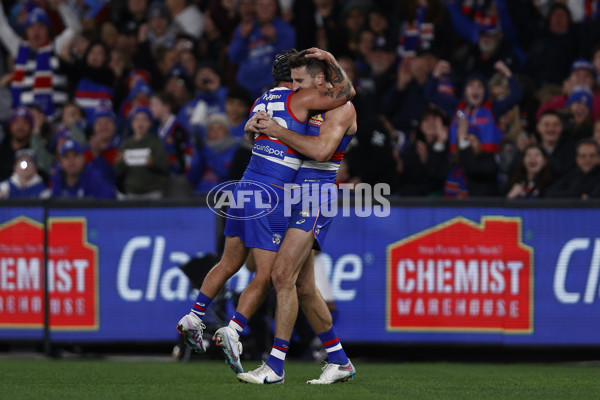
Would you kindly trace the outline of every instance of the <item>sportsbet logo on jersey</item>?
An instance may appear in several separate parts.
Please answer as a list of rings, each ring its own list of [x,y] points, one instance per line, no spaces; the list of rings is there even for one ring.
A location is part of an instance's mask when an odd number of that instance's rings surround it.
[[[86,221],[82,218],[55,218],[49,220],[48,249],[48,277],[50,328],[57,330],[94,330],[98,328],[98,295],[97,248],[87,242]],[[19,217],[0,225],[0,328],[39,328],[43,326],[44,318],[44,233],[42,224],[27,218]]]
[[[387,246],[387,330],[399,330],[430,331],[469,331],[517,333],[532,333],[533,327],[533,250],[521,242],[521,218],[483,217],[481,224],[459,217]]]

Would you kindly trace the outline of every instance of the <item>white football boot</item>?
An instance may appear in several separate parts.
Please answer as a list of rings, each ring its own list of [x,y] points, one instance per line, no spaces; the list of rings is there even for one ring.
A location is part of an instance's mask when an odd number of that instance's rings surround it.
[[[241,373],[237,375],[238,380],[242,382],[257,384],[280,384],[284,383],[285,379],[285,371],[282,376],[277,375],[265,362],[258,368],[252,371]]]
[[[203,332],[206,327],[202,322],[202,320],[195,314],[191,312],[183,317],[178,323],[177,328],[184,337],[185,342],[197,353],[206,353],[206,346],[203,340]]]
[[[218,329],[213,336],[217,346],[220,346],[226,357],[226,362],[236,374],[244,373],[240,358],[243,348],[242,344],[239,340],[239,333],[234,329],[226,326]]]
[[[307,381],[308,384],[331,384],[339,382],[345,382],[349,380],[354,378],[356,371],[353,365],[349,359],[348,363],[344,365],[328,363],[322,368],[323,371],[318,379],[315,379]]]

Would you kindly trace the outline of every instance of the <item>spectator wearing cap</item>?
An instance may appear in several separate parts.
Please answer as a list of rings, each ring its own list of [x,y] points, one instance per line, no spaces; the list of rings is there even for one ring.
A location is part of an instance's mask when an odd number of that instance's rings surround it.
[[[23,199],[28,198],[32,199],[41,198],[49,198],[51,193],[43,179],[39,174],[37,168],[35,161],[35,155],[32,149],[21,149],[16,152],[15,157],[15,163],[12,175],[7,179],[0,182],[0,199]]]
[[[459,59],[455,59],[453,63],[457,68],[457,72],[459,76],[465,76],[471,73],[477,73],[482,75],[489,79],[496,72],[495,63],[501,61],[505,64],[515,73],[519,73],[522,69],[520,58],[514,50],[514,45],[505,38],[499,22],[495,17],[486,17],[480,19],[478,23],[479,33],[477,42],[468,47],[468,51],[466,55],[462,54]]]
[[[575,87],[585,87],[591,90],[593,94],[591,113],[592,122],[600,118],[600,87],[596,79],[597,77],[594,65],[586,59],[576,59],[572,64],[570,74],[563,80],[561,93],[553,97],[549,100],[541,104],[536,113],[538,118],[545,110],[559,110],[563,109],[567,106],[567,102],[571,95]]]
[[[80,20],[66,2],[61,2],[58,9],[66,26],[65,30],[51,41],[49,17],[43,9],[38,7],[30,11],[27,17],[24,41],[11,27],[7,20],[3,7],[0,7],[0,41],[14,59],[14,73],[11,85],[13,108],[21,105],[30,106],[36,104],[50,117],[54,117],[58,109],[68,100],[67,89],[67,79],[62,70],[58,57],[64,47],[80,28]]]
[[[277,0],[255,0],[254,20],[243,20],[235,30],[234,37],[229,47],[228,54],[229,60],[238,66],[237,83],[247,89],[253,98],[259,97],[265,89],[273,85],[273,80],[271,70],[271,64],[277,53],[295,47],[295,32],[292,26],[281,19],[278,13]]]
[[[576,167],[548,188],[546,192],[546,197],[553,198],[573,198],[586,199],[600,193],[600,145],[590,138],[586,138],[579,141],[576,146],[576,154],[575,161]]]
[[[578,44],[579,43],[577,30],[573,25],[570,13],[565,4],[554,2],[541,31],[535,34],[526,54],[527,66],[527,75],[533,78],[537,88],[550,84],[561,85],[566,76],[568,76],[571,65],[578,55],[580,51]]]
[[[121,143],[121,137],[117,134],[117,120],[116,116],[112,110],[104,110],[100,109],[95,112],[91,128],[91,133],[89,137],[88,144],[84,150],[84,154],[87,161],[91,166],[102,174],[106,181],[115,186],[117,181],[114,166],[119,146]]]
[[[165,91],[154,94],[150,100],[150,108],[154,118],[158,123],[157,133],[164,146],[168,156],[169,166],[169,171],[171,175],[182,175],[189,171],[193,154],[192,142],[188,133],[182,125],[178,122],[174,113],[176,106],[175,98],[169,93]]]
[[[296,47],[300,49],[315,47],[326,49],[337,57],[349,54],[356,42],[358,32],[366,25],[366,7],[362,3],[355,1],[342,2],[335,0],[321,0],[319,1],[294,2],[293,9],[294,17],[291,22],[296,32]]]
[[[129,112],[135,107],[139,105],[146,106],[149,104],[149,100],[153,92],[152,88],[142,79],[138,79],[131,89],[126,99],[122,103],[120,108],[119,117],[126,121],[129,117]]]
[[[567,118],[567,128],[569,136],[576,142],[584,138],[588,138],[592,136],[593,126],[592,128],[591,111],[593,98],[593,94],[591,90],[584,86],[577,86],[574,87],[568,100],[564,112]]]
[[[154,1],[149,5],[148,10],[147,22],[140,26],[138,33],[138,45],[136,57],[139,65],[150,65],[155,61],[157,54],[159,48],[174,48],[177,36],[180,31],[177,25],[172,23],[170,11],[164,3],[160,1]]]
[[[225,98],[227,94],[227,88],[223,87],[221,83],[221,79],[216,64],[210,61],[200,63],[194,77],[194,85],[195,91],[194,98],[188,102],[179,110],[177,118],[183,125],[192,137],[204,138],[207,118],[214,113],[221,113],[225,111]]]
[[[15,153],[19,150],[29,148],[33,148],[37,159],[43,158],[44,154],[43,150],[45,143],[39,135],[33,135],[34,123],[34,116],[28,108],[23,106],[19,106],[12,111],[8,124],[8,133],[4,138],[0,146],[0,180],[4,180],[10,177],[13,171],[15,160]]]
[[[115,191],[113,186],[105,180],[101,173],[90,166],[86,161],[82,146],[73,140],[69,139],[62,144],[59,151],[59,162],[60,168],[55,170],[51,178],[52,188],[52,198],[84,199],[82,198],[106,199],[111,199],[115,197]]]
[[[173,111],[176,112],[186,104],[193,99],[193,95],[194,89],[192,81],[185,68],[180,65],[175,65],[169,72],[166,79],[164,87],[164,91],[170,94],[173,98],[175,102],[173,107]]]
[[[397,70],[396,65],[397,57],[394,44],[381,37],[374,43],[373,47],[367,56],[367,60],[366,60],[370,70],[370,77],[372,78],[375,85],[375,95],[377,99],[382,99],[386,91],[396,83],[397,77]]]
[[[204,29],[204,24],[203,15],[199,8],[193,3],[187,0],[166,0],[166,4],[174,21],[182,32],[192,37],[197,40],[201,37]]]
[[[201,194],[208,193],[212,188],[228,179],[229,175],[229,169],[231,165],[233,157],[239,146],[239,140],[230,135],[230,126],[226,114],[220,113],[210,115],[208,119],[206,129],[206,139],[197,149],[196,153],[192,161],[192,166],[187,176],[194,189],[194,193]]]
[[[130,111],[129,120],[133,132],[133,136],[125,140],[119,149],[115,163],[115,169],[118,179],[122,180],[122,187],[123,193],[119,197],[123,199],[162,199],[167,182],[169,166],[167,153],[160,139],[155,135],[150,133],[153,122],[152,114],[149,108],[145,106],[138,106]]]

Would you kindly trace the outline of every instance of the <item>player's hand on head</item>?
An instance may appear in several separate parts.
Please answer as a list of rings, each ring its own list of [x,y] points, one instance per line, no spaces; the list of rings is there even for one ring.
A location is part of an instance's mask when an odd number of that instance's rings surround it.
[[[307,52],[306,57],[309,58],[316,58],[322,60],[324,60],[333,59],[333,55],[330,53],[324,50],[315,47],[307,49]]]

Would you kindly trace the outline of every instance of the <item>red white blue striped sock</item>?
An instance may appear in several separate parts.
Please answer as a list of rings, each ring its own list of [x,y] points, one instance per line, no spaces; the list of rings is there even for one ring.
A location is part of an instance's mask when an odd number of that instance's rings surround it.
[[[233,316],[228,325],[231,328],[237,331],[238,335],[242,333],[247,323],[247,318],[239,312],[235,312],[234,316]]]
[[[336,333],[333,327],[331,329],[325,332],[318,334],[318,336],[322,342],[328,356],[328,362],[335,364],[344,365],[348,363],[348,359]]]
[[[289,348],[289,341],[283,340],[284,339],[275,338],[272,350],[266,362],[266,363],[277,375],[281,376],[283,375],[284,365],[285,358]]]
[[[201,292],[200,291],[195,302],[191,309],[191,311],[195,314],[201,319],[205,316],[206,309],[210,304],[212,300],[212,299],[207,296]]]

